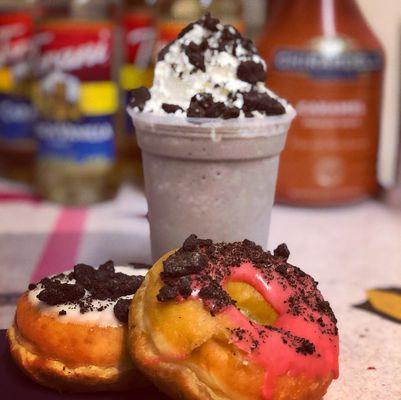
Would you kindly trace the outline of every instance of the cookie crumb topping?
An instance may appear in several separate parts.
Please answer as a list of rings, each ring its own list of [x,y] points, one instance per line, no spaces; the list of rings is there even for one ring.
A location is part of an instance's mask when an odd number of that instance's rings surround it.
[[[121,322],[125,323],[128,319],[128,308],[133,296],[139,288],[145,277],[138,275],[130,275],[116,271],[113,261],[110,260],[96,268],[86,264],[77,264],[71,272],[63,273],[50,277],[45,278],[36,284],[30,284],[28,288],[30,291],[34,290],[38,290],[37,299],[49,306],[56,306],[67,305],[57,313],[61,316],[66,316],[69,309],[78,309],[81,314],[96,311],[100,312],[109,307],[113,307],[115,317]],[[143,268],[144,264],[137,264],[136,268]]]
[[[182,117],[195,118],[215,118],[228,119],[280,115],[286,112],[284,102],[267,89],[265,85],[267,70],[265,61],[261,57],[252,41],[243,37],[235,27],[223,24],[207,12],[203,17],[187,26],[179,33],[178,37],[159,52],[155,69],[155,76],[152,88],[148,89],[142,87],[131,92],[130,108],[137,112],[149,112],[157,114],[171,114]]]
[[[196,235],[190,235],[184,242],[181,248],[167,258],[163,263],[163,270],[160,274],[163,285],[157,297],[158,301],[163,302],[175,301],[180,302],[191,296],[198,298],[202,301],[204,307],[214,316],[236,303],[223,287],[233,273],[245,263],[250,263],[263,278],[267,285],[274,280],[288,296],[285,300],[287,314],[301,318],[316,325],[322,335],[337,336],[336,318],[328,302],[324,300],[314,279],[297,267],[287,263],[290,253],[286,244],[281,244],[275,249],[273,254],[265,251],[253,242],[248,240],[232,243],[215,243],[208,239],[198,239]],[[250,341],[250,348],[255,351],[269,332],[274,332],[280,335],[283,343],[294,349],[297,353],[305,356],[314,355],[318,356],[314,343],[307,339],[294,335],[290,332],[278,327],[266,325],[260,326],[257,337],[253,337],[249,332],[239,328],[232,331],[237,339]],[[257,323],[249,321],[252,326]]]

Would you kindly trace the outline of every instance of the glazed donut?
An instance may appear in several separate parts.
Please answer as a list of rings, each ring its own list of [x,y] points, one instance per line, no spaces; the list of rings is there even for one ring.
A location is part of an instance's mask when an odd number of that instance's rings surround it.
[[[42,279],[39,283],[29,285],[29,290],[22,295],[18,302],[13,326],[7,332],[11,353],[15,361],[28,376],[43,385],[59,390],[83,392],[136,388],[146,385],[147,381],[132,363],[127,350],[127,325],[129,305],[134,294],[141,284],[147,271],[141,264],[138,269],[133,266],[115,266],[111,260],[96,269],[86,264],[77,264],[73,270],[48,278]]]
[[[336,320],[328,302],[324,300],[313,278],[287,262],[289,251],[284,243],[271,254],[248,240],[229,244],[200,239],[191,234],[180,249],[166,254],[153,266],[131,304],[129,318],[129,344],[131,354],[137,366],[162,390],[174,398],[210,400],[256,400],[320,400],[333,379],[338,378],[338,357],[339,347]]]

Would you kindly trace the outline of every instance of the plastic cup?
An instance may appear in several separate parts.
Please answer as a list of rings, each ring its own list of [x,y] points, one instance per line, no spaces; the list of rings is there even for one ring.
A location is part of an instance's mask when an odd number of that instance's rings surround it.
[[[159,116],[152,114],[129,111],[135,126],[138,143],[142,152],[146,196],[148,201],[152,256],[155,261],[164,253],[181,245],[184,239],[193,232],[203,238],[227,242],[240,241],[246,238],[266,247],[268,238],[271,211],[273,206],[280,153],[284,147],[289,126],[295,115],[294,109],[288,104],[285,115],[226,120],[208,119],[185,119],[173,116]]]

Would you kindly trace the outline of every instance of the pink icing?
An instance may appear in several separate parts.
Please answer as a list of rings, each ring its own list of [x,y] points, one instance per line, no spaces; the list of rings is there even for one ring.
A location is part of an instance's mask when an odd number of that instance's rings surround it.
[[[223,288],[226,281],[240,281],[253,286],[278,313],[278,318],[273,327],[287,330],[293,335],[309,340],[315,347],[313,354],[302,354],[284,342],[282,333],[270,329],[255,322],[251,322],[239,309],[232,305],[221,311],[221,315],[227,316],[232,322],[233,326],[243,329],[245,333],[239,339],[236,335],[232,335],[232,342],[239,348],[249,354],[251,360],[263,366],[266,370],[262,393],[263,399],[268,400],[272,398],[278,377],[288,374],[294,376],[302,375],[308,378],[325,377],[331,372],[336,379],[338,375],[338,358],[339,348],[338,335],[325,332],[323,327],[316,320],[321,317],[325,326],[333,325],[328,316],[309,309],[307,315],[313,315],[314,321],[304,319],[304,315],[294,315],[289,312],[289,306],[286,300],[298,289],[293,287],[280,285],[279,281],[280,275],[273,270],[274,278],[268,282],[264,279],[260,270],[254,267],[252,263],[246,262],[237,267],[231,269],[231,273],[223,282]]]

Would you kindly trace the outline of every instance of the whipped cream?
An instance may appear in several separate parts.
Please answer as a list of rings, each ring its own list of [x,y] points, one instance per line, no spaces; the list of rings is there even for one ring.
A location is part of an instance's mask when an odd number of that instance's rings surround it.
[[[40,300],[37,297],[44,288],[43,283],[38,283],[35,289],[28,291],[28,300],[44,314],[58,317],[60,322],[82,324],[88,324],[103,327],[114,327],[123,325],[123,323],[116,318],[114,311],[114,307],[118,300],[123,299],[132,299],[133,295],[123,296],[113,300],[109,299],[103,300],[95,299],[91,299],[92,309],[81,314],[80,308],[78,304],[70,303],[62,304],[51,306]],[[116,273],[122,273],[129,276],[138,275],[145,276],[149,269],[140,269],[129,266],[115,266],[114,268]],[[75,284],[77,280],[68,278],[68,275],[72,270],[66,272],[57,279],[62,283]],[[88,291],[85,291],[84,300],[90,296]],[[63,315],[60,316],[60,311]]]
[[[203,18],[185,28],[176,39],[160,52],[155,68],[154,82],[150,90],[141,88],[132,92],[131,109],[135,112],[143,111],[159,115],[170,114],[183,117],[230,118],[238,118],[284,114],[286,103],[265,87],[264,82],[266,78],[266,64],[251,41],[242,37],[240,33],[232,26],[224,24],[207,14]]]

